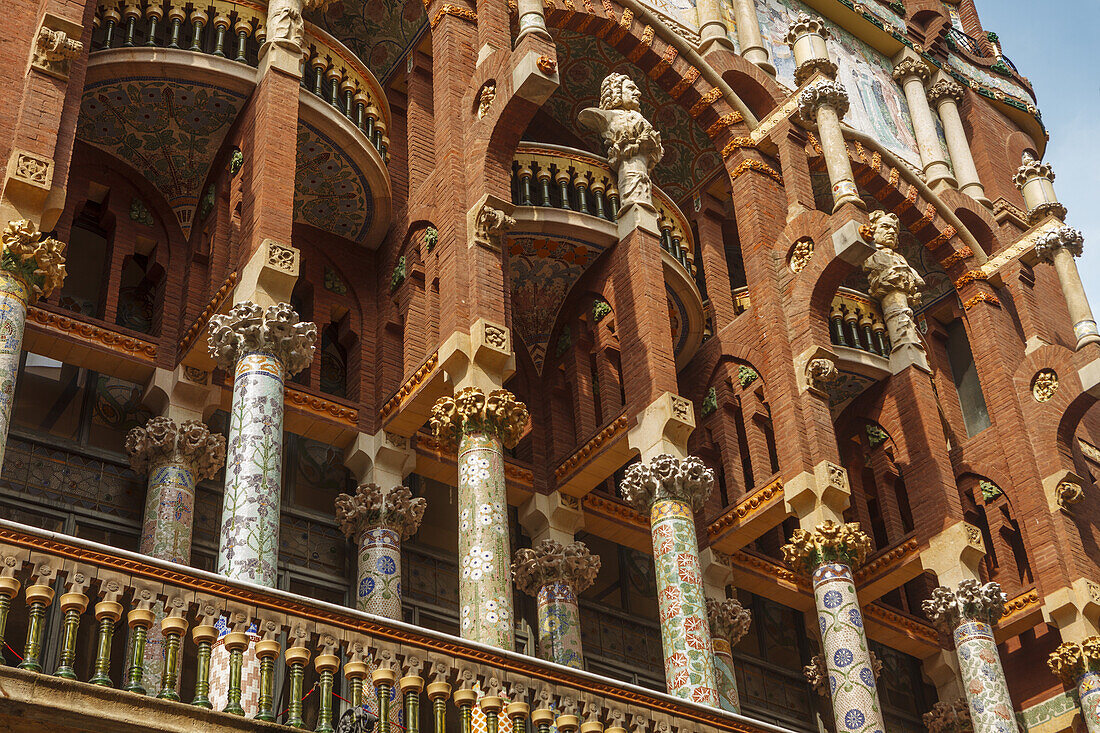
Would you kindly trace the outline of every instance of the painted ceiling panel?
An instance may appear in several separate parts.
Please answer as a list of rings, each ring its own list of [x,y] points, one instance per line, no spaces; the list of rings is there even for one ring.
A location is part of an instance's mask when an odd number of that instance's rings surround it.
[[[307,224],[357,242],[362,240],[370,226],[374,215],[373,196],[368,182],[360,167],[325,135],[308,124],[299,123],[297,142],[294,215],[294,221]]]
[[[330,4],[322,11],[306,12],[306,18],[338,39],[364,62],[379,81],[385,84],[393,74],[397,65],[407,50],[421,35],[428,23],[422,0],[339,0]]]

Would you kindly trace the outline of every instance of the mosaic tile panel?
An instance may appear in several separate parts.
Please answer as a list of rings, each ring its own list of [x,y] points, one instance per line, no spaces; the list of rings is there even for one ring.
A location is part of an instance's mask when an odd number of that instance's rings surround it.
[[[356,163],[325,135],[310,125],[299,123],[297,138],[294,214],[294,220],[355,241],[360,240],[370,227],[373,217],[373,195],[365,176]]]
[[[675,500],[663,499],[654,502],[651,512],[651,526],[660,621],[665,660],[666,687],[669,693],[693,701],[714,706],[720,704],[715,676],[714,655],[703,593],[696,535],[692,513],[688,504]]]
[[[363,61],[383,84],[397,71],[399,63],[408,50],[427,29],[427,18],[421,0],[345,0],[335,3],[327,3],[323,9],[306,12],[306,18],[337,38]]]
[[[484,433],[463,433],[458,450],[459,552],[460,563],[459,574],[460,633],[463,638],[510,650],[514,647],[513,606],[503,452],[500,438]]]
[[[1100,672],[1090,671],[1082,675],[1077,682],[1077,686],[1082,714],[1088,733],[1100,733]]]
[[[224,709],[228,699],[230,664],[230,653],[224,648],[224,638],[230,630],[223,617],[214,624],[218,631],[218,638],[214,643],[211,655],[210,688],[209,697],[214,709],[220,711]],[[243,653],[243,660],[241,682],[242,693],[241,702],[246,717],[253,717],[258,710],[259,696],[259,680],[260,662],[255,652],[255,645],[261,638],[255,625],[251,625],[246,632],[250,643]]]
[[[583,661],[580,628],[580,614],[576,595],[567,583],[560,581],[543,586],[539,591],[537,599],[538,631],[538,647],[541,658],[566,666],[583,669]]]
[[[858,733],[884,733],[885,729],[877,694],[876,681],[871,667],[869,650],[851,570],[847,565],[836,563],[824,563],[814,570],[813,583],[825,661],[829,676],[829,683],[837,730]]]
[[[970,620],[959,625],[953,632],[960,669],[960,673],[971,712],[975,733],[1014,733],[1016,728],[1012,704],[991,627],[985,622]]]
[[[1034,705],[1016,714],[1016,719],[1019,727],[1024,731],[1039,730],[1065,730],[1070,728],[1078,707],[1073,695],[1067,692],[1063,692]]]
[[[388,527],[373,527],[362,532],[358,552],[357,606],[358,610],[392,619],[400,620],[402,616],[401,601],[401,562],[400,537],[396,531]]]
[[[279,541],[283,417],[284,405],[284,370],[280,361],[270,354],[254,353],[243,356],[236,365],[227,458],[226,482],[221,522],[218,572],[230,578],[272,587],[276,584]]]
[[[155,466],[149,474],[148,487],[140,550],[143,554],[181,564],[186,564],[190,561],[196,479],[192,469],[181,463],[167,463]]]
[[[718,686],[719,704],[722,709],[734,713],[740,713],[740,703],[737,689],[736,676],[731,646],[727,639],[712,637],[712,644],[714,649],[716,681]]]
[[[15,393],[15,387],[21,355],[21,348],[30,293],[25,283],[6,270],[0,270],[0,466],[3,465]]]

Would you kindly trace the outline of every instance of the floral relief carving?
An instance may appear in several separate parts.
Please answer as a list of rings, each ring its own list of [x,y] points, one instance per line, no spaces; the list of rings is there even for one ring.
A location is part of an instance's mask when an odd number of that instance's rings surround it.
[[[298,322],[298,315],[288,303],[280,303],[267,308],[245,301],[233,306],[227,315],[212,315],[209,324],[209,354],[223,370],[231,371],[243,355],[254,353],[268,353],[278,358],[289,375],[296,375],[312,362],[317,338],[317,328],[313,322]]]
[[[414,498],[408,486],[397,486],[385,491],[376,483],[367,483],[358,486],[354,495],[342,493],[337,496],[335,502],[337,523],[343,533],[350,539],[356,540],[361,533],[370,528],[382,526],[392,529],[398,533],[403,542],[413,536],[420,526],[426,507],[426,500],[421,497]]]
[[[709,597],[706,601],[707,613],[712,637],[725,639],[734,647],[743,638],[748,631],[752,620],[751,612],[746,609],[735,599],[726,599],[720,600]]]
[[[42,188],[49,188],[52,181],[52,159],[39,157],[23,151],[17,151],[13,154],[14,160],[12,173],[14,178],[28,184]]]
[[[930,733],[972,733],[974,729],[969,706],[965,698],[959,698],[950,702],[939,701],[934,704],[932,710],[924,714],[922,720]]]
[[[796,274],[804,270],[808,264],[814,253],[814,243],[812,239],[806,237],[796,241],[791,251],[789,259],[789,267],[792,272]]]
[[[440,398],[433,406],[429,423],[436,442],[442,446],[453,448],[458,445],[460,433],[471,433],[484,432],[493,434],[500,438],[505,447],[514,447],[528,424],[529,416],[526,406],[515,399],[514,395],[506,390],[495,390],[487,394],[478,387],[466,387],[455,396]]]
[[[477,116],[479,120],[485,118],[489,112],[496,97],[496,85],[494,81],[489,81],[484,84],[480,90],[478,97]]]
[[[943,99],[952,99],[957,103],[962,101],[964,95],[964,91],[963,87],[953,80],[947,79],[943,79],[930,86],[927,91],[927,97],[932,104],[936,104]]]
[[[847,91],[840,82],[825,80],[819,80],[802,91],[798,98],[798,112],[805,121],[816,122],[818,109],[822,106],[829,106],[833,108],[839,118],[843,118],[849,108],[849,97]]]
[[[872,544],[869,536],[861,531],[858,523],[850,523],[838,524],[831,521],[827,521],[816,526],[813,531],[797,529],[793,532],[789,543],[782,547],[783,560],[794,570],[809,573],[824,563],[840,563],[854,569],[863,564]]]
[[[1061,248],[1064,248],[1076,257],[1080,257],[1083,251],[1084,238],[1082,232],[1074,227],[1066,226],[1062,226],[1046,231],[1037,237],[1034,244],[1034,252],[1037,258],[1048,263],[1053,263],[1055,253]]]
[[[628,466],[619,488],[627,503],[640,512],[648,513],[655,501],[674,500],[688,504],[695,512],[700,511],[713,490],[715,475],[698,457],[689,456],[682,460],[667,454],[657,455],[648,465],[640,462]]]
[[[0,267],[22,278],[32,290],[36,297],[48,297],[55,289],[60,288],[66,275],[64,250],[66,245],[53,237],[44,237],[33,222],[24,219],[9,222],[0,239],[2,243],[2,255]]]
[[[268,242],[268,265],[284,271],[293,273],[296,269],[297,259],[297,252],[293,248],[284,246],[273,242]]]
[[[71,62],[83,52],[84,46],[80,40],[69,37],[65,31],[52,29],[44,25],[40,28],[33,51],[32,66],[62,78],[68,78]]]
[[[1032,381],[1031,389],[1033,397],[1036,401],[1041,403],[1046,402],[1053,398],[1058,389],[1059,385],[1058,374],[1052,369],[1046,368],[1037,372]]]
[[[978,580],[969,579],[960,582],[957,590],[942,586],[935,588],[930,598],[922,602],[921,607],[925,614],[936,627],[948,634],[965,621],[972,620],[991,625],[995,624],[1002,616],[1007,598],[996,582],[981,584]]]
[[[575,594],[580,594],[594,583],[601,566],[601,557],[592,554],[583,542],[575,542],[565,545],[551,539],[545,539],[535,548],[521,548],[515,553],[512,571],[517,588],[528,595],[537,596],[544,586],[566,582]]]
[[[504,350],[508,350],[508,332],[504,327],[490,323],[485,323],[484,328],[484,334],[485,342],[498,349]]]

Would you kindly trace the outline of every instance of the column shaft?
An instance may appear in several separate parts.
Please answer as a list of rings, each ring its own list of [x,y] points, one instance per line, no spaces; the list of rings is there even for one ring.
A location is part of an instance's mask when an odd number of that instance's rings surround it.
[[[569,584],[563,581],[559,581],[542,586],[537,597],[538,625],[538,647],[542,658],[552,662],[583,670],[583,660],[580,631],[579,605],[576,596]]]
[[[769,63],[769,55],[761,34],[754,0],[734,0],[733,4],[736,26],[736,31],[741,51],[741,55],[751,62],[774,74],[774,70]]]
[[[1087,671],[1077,679],[1077,684],[1080,706],[1087,733],[1100,733],[1100,672],[1094,671]]]
[[[368,528],[361,533],[358,552],[357,608],[361,611],[401,621],[402,614],[401,599],[401,560],[400,537],[397,531],[389,527],[377,526]]]
[[[728,640],[712,636],[712,644],[714,652],[716,682],[718,687],[719,706],[724,710],[739,714],[741,713],[731,646]]]
[[[1078,348],[1090,341],[1097,341],[1098,330],[1073,255],[1066,246],[1055,248],[1052,255],[1052,262],[1058,276],[1066,301]]]
[[[858,192],[840,125],[840,117],[831,105],[823,104],[817,110],[816,118],[819,136],[829,176],[834,203],[834,213],[845,203],[853,203],[862,208],[863,204]]]
[[[508,650],[514,648],[513,604],[511,583],[508,572],[509,545],[503,450],[501,439],[490,433],[463,430],[458,448],[459,546],[460,565],[459,588],[461,634],[464,638]]]
[[[279,359],[267,353],[246,353],[236,363],[227,462],[227,477],[223,507],[218,572],[228,577],[274,588],[276,583],[281,491],[281,470],[284,397],[284,368]]]
[[[193,467],[177,460],[154,466],[149,472],[146,504],[140,548],[142,554],[181,564],[189,564],[191,552],[196,476]]]
[[[30,301],[30,289],[22,279],[5,270],[0,270],[0,466],[3,465],[21,355],[27,308]]]
[[[975,733],[1015,733],[1016,726],[1012,704],[991,626],[985,622],[974,620],[965,620],[953,632],[963,685],[970,709]]]
[[[837,730],[873,733],[885,731],[867,641],[851,568],[845,564],[827,561],[816,568],[812,576],[816,604],[822,639],[822,650],[829,676],[829,684]]]
[[[719,699],[715,675],[715,660],[708,624],[696,535],[691,507],[687,503],[673,499],[659,499],[652,504],[651,526],[662,639],[665,661],[666,688],[671,695],[718,707]]]
[[[909,107],[920,157],[927,184],[933,186],[942,181],[946,181],[947,185],[953,186],[957,185],[944,157],[923,82],[920,76],[910,75],[905,78],[902,86]]]
[[[937,107],[944,130],[947,146],[955,176],[962,192],[983,203],[989,202],[975,165],[960,114],[957,101],[951,97],[941,97]]]

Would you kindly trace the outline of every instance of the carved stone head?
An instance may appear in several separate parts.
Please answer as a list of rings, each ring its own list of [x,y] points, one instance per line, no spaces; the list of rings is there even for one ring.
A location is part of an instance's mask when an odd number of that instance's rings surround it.
[[[883,211],[873,211],[870,215],[870,223],[873,233],[873,243],[877,249],[887,248],[893,250],[897,248],[899,241],[900,221],[896,214]]]
[[[612,73],[605,78],[601,84],[600,101],[599,105],[601,109],[608,110],[618,109],[640,111],[639,104],[641,93],[635,83],[626,74]]]

